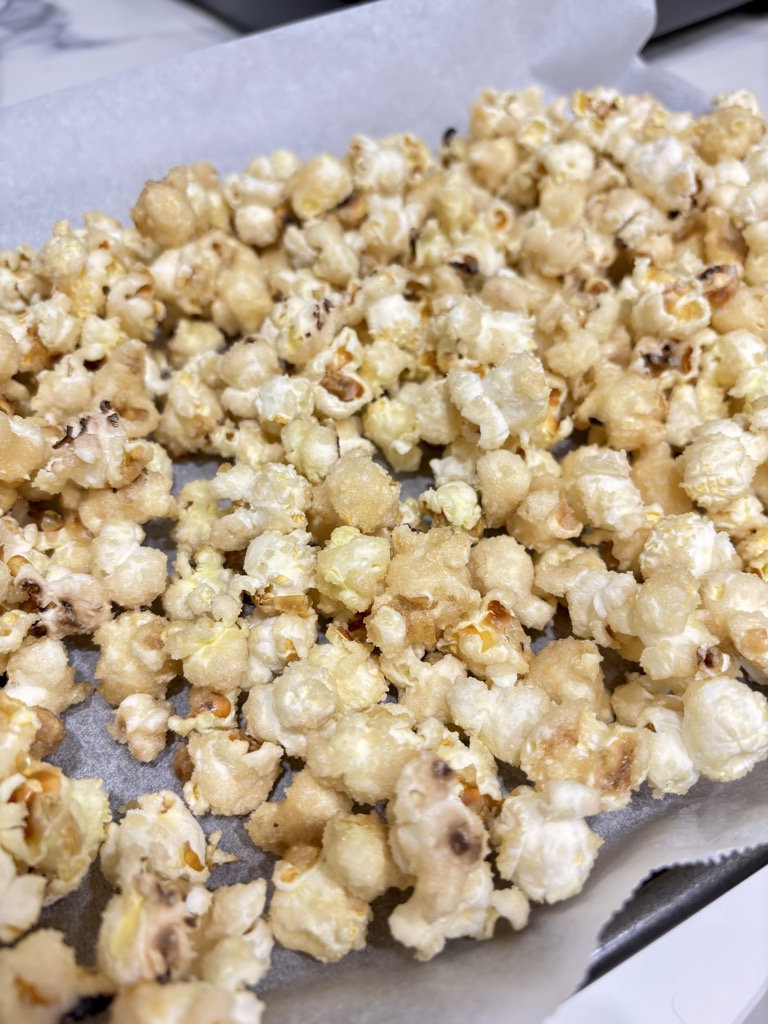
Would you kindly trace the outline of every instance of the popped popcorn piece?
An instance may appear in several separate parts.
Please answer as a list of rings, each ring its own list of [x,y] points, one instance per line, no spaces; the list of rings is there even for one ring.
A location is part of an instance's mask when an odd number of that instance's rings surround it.
[[[177,794],[166,790],[143,795],[129,805],[121,821],[112,823],[108,826],[106,838],[101,850],[101,869],[107,879],[113,886],[126,889],[142,875],[148,874],[167,881],[184,881],[192,884],[205,883],[209,879],[208,851],[203,830]]]
[[[29,868],[46,879],[45,903],[51,903],[78,888],[96,855],[111,817],[108,800],[100,779],[70,779],[54,766],[30,760],[16,773],[7,777],[0,785],[0,803],[14,805],[16,812],[0,829],[0,847],[10,853],[17,865]]]
[[[128,609],[150,604],[165,590],[167,579],[167,566],[165,554],[158,549],[141,546],[146,534],[139,525],[129,520],[107,522],[92,543],[92,570],[95,578],[101,581],[109,599]]]
[[[214,730],[202,733],[191,733],[187,748],[193,767],[191,778],[184,786],[184,798],[196,815],[210,811],[215,814],[232,815],[250,813],[267,798],[279,774],[282,749],[271,742],[257,744],[237,730],[229,731]]]
[[[165,748],[169,721],[173,708],[169,702],[145,693],[134,693],[124,698],[116,709],[113,721],[107,724],[107,731],[118,743],[125,744],[135,759],[141,762],[150,762]]]
[[[546,416],[550,391],[540,362],[535,356],[526,353],[512,355],[497,366],[488,370],[483,378],[471,369],[452,369],[448,375],[448,385],[451,399],[466,420],[480,429],[479,446],[484,449],[499,449],[510,436],[525,441],[543,422]]]
[[[148,611],[128,611],[101,625],[93,636],[101,652],[94,674],[99,683],[99,692],[110,704],[117,706],[131,694],[142,693],[161,699],[165,696],[167,685],[178,674],[178,665],[164,649],[163,634],[168,625],[167,620]]]
[[[0,942],[10,944],[20,937],[37,923],[42,910],[46,881],[43,877],[29,873],[19,873],[11,856],[0,849]],[[4,955],[0,951],[0,965]],[[0,966],[0,977],[2,974],[2,966]]]
[[[120,892],[112,897],[103,913],[96,948],[97,965],[103,974],[118,986],[131,986],[143,981],[175,981],[190,973],[196,954],[194,934],[211,901],[211,895],[199,885],[190,889],[179,882],[160,879],[148,873],[142,873],[130,880]]]
[[[334,720],[327,731],[310,734],[307,739],[306,756],[307,767],[313,775],[346,793],[358,803],[374,804],[391,796],[403,765],[420,749],[421,741],[412,730],[410,715],[406,710],[395,705],[384,704],[376,706],[367,712],[349,711]]]
[[[325,546],[318,554],[316,586],[319,592],[353,612],[364,612],[370,607],[377,592],[386,575],[390,557],[390,546],[388,540],[378,537],[368,537],[355,527],[339,527],[334,530]]]
[[[20,700],[31,707],[40,707],[57,714],[82,701],[93,691],[88,683],[75,683],[74,670],[68,663],[67,651],[62,642],[48,637],[38,639],[29,638],[9,657],[6,668],[8,680],[3,693],[8,697]]]
[[[369,903],[391,888],[402,885],[402,877],[394,862],[389,846],[386,827],[376,811],[363,814],[338,812],[326,823],[322,837],[322,859],[337,881],[356,896]]]
[[[599,798],[601,811],[623,807],[629,802],[632,791],[639,787],[647,773],[648,754],[645,735],[642,731],[600,721],[589,707],[580,702],[568,702],[552,709],[540,718],[523,743],[519,765],[538,786],[555,779],[580,782],[596,792]]]
[[[67,946],[61,933],[50,929],[42,929],[25,938],[12,948],[0,950],[0,983],[3,993],[3,1018],[9,1022],[22,1020],[31,1024],[58,1024],[59,1020],[76,1006],[82,997],[109,992],[111,986],[94,972],[77,965],[74,951]]]
[[[556,903],[581,891],[592,868],[603,839],[591,831],[581,815],[578,804],[581,794],[577,793],[573,810],[568,807],[568,799],[551,799],[552,787],[564,784],[550,781],[540,792],[528,787],[518,787],[504,799],[500,814],[493,824],[492,841],[498,849],[497,863],[500,874],[516,884],[528,898],[537,902]]]
[[[768,701],[763,694],[752,691],[743,683],[729,676],[716,676],[691,680],[683,695],[682,740],[696,767],[705,777],[720,781],[730,781],[746,775],[756,763],[768,757]]]
[[[22,767],[27,758],[40,726],[40,719],[32,707],[19,700],[12,698],[5,687],[0,691],[0,780],[4,779]]]
[[[282,800],[262,803],[253,812],[246,827],[248,834],[257,847],[281,856],[292,846],[320,846],[326,823],[338,813],[350,811],[352,802],[348,797],[329,786],[316,780],[305,767],[293,776]]]
[[[274,893],[269,909],[269,924],[279,942],[288,948],[306,952],[325,963],[336,962],[350,951],[363,948],[372,911],[367,903],[353,894],[335,879],[316,848],[301,845],[290,848],[283,859],[276,863],[273,874]]]
[[[163,982],[143,981],[120,989],[110,1008],[111,1024],[135,1024],[150,1020],[155,1024],[217,1024],[223,1020],[238,1024],[260,1024],[264,1004],[248,991],[233,991],[201,980]]]

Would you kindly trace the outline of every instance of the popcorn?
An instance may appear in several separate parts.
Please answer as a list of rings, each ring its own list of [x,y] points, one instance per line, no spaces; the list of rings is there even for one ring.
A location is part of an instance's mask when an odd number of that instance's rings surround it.
[[[215,730],[190,734],[187,749],[193,766],[192,776],[184,787],[185,800],[197,815],[209,810],[216,814],[228,815],[249,813],[267,798],[279,774],[282,749],[273,743],[254,744],[246,735],[235,730],[229,731]]]
[[[539,902],[555,903],[581,892],[603,840],[590,830],[576,808],[569,814],[551,806],[550,795],[554,783],[549,783],[541,793],[527,787],[519,787],[504,799],[500,815],[493,826],[492,841],[498,848],[498,868],[502,877],[514,882],[529,899]]]
[[[45,902],[51,903],[73,891],[79,886],[96,855],[105,833],[105,826],[111,819],[107,796],[99,779],[70,779],[54,766],[30,760],[15,773],[0,783],[0,804],[8,804],[16,809],[12,815],[6,817],[0,830],[0,848],[9,853],[20,868],[33,871],[46,879]]]
[[[338,527],[333,532],[328,542],[318,555],[317,564],[317,588],[322,594],[353,612],[363,612],[369,608],[386,575],[390,557],[389,541],[379,537],[368,537],[353,527]]]
[[[158,698],[164,698],[168,683],[177,675],[178,665],[164,649],[163,634],[168,625],[167,620],[148,611],[125,612],[99,627],[93,637],[102,651],[93,676],[99,681],[99,693],[110,703],[116,706],[131,694],[142,693]]]
[[[107,725],[107,732],[118,742],[127,745],[130,752],[139,762],[150,762],[164,749],[172,708],[171,703],[144,693],[137,693],[126,696],[116,709],[113,722]]]
[[[93,691],[88,683],[74,683],[74,669],[69,666],[66,649],[60,640],[45,637],[38,639],[29,638],[11,655],[7,662],[6,671],[8,680],[3,692],[6,696],[23,702],[31,707],[40,707],[57,714],[82,701]]]
[[[293,776],[282,800],[262,803],[253,812],[246,827],[248,834],[257,847],[281,856],[291,847],[320,845],[326,824],[336,815],[350,810],[352,801],[337,790],[316,780],[305,767]]]
[[[367,903],[353,894],[335,879],[315,848],[308,846],[295,846],[287,851],[284,860],[277,861],[273,873],[274,894],[270,905],[269,923],[278,941],[288,948],[308,953],[323,962],[336,962],[352,950],[363,948],[372,911]]]
[[[195,884],[207,882],[209,877],[208,852],[205,836],[200,826],[177,795],[168,790],[143,795],[127,807],[125,815],[119,823],[110,823],[101,853],[101,869],[108,881],[114,886],[126,889],[139,877],[147,873],[168,881],[184,881]]]
[[[247,814],[250,839],[277,858],[270,923],[282,944],[330,962],[364,946],[373,903],[391,889],[413,890],[389,916],[392,936],[427,960],[454,937],[490,938],[499,916],[523,928],[531,901],[554,903],[582,890],[601,843],[584,819],[624,807],[645,779],[655,797],[686,794],[699,777],[728,782],[768,756],[768,651],[768,326],[768,149],[760,107],[749,93],[724,94],[703,118],[669,112],[657,100],[598,89],[546,107],[536,90],[480,95],[465,140],[449,133],[435,156],[414,136],[354,137],[344,157],[258,156],[222,181],[209,163],[177,167],[144,188],[132,212],[135,228],[94,212],[76,230],[62,220],[38,254],[26,246],[0,257],[0,673],[0,940],[19,943],[0,957],[13,1018],[57,1022],[85,994],[110,993],[114,1021],[258,1024],[263,1006],[248,990],[267,974],[272,944],[264,879],[207,890],[211,867],[229,860],[195,816]],[[139,795],[113,824],[100,779],[70,779],[44,761],[64,738],[63,712],[91,693],[69,667],[65,636],[94,637],[99,691],[113,709],[107,732],[141,763],[159,758],[170,732],[178,737],[173,767],[187,803],[169,791]],[[45,905],[77,888],[101,847],[103,872],[117,890],[102,917],[95,973],[80,970],[56,932],[24,938]],[[604,678],[603,647],[630,664],[624,682]],[[503,795],[509,770],[526,773],[530,784]],[[169,579],[165,540],[176,545]],[[407,479],[428,464],[432,479]]]
[[[728,676],[715,676],[710,678],[696,679],[690,682],[683,696],[682,739],[695,767],[706,777],[718,781],[728,781],[742,777],[758,762],[768,757],[768,701],[762,694],[752,691],[743,683]]]
[[[601,810],[615,809],[628,804],[632,791],[639,787],[647,774],[648,752],[644,732],[614,724],[607,725],[597,719],[595,713],[580,701],[563,703],[541,717],[523,744],[520,763],[529,778],[539,786],[556,779],[579,782],[595,792]],[[557,749],[557,758],[551,755]]]
[[[65,942],[62,933],[48,929],[42,929],[26,937],[14,947],[0,951],[0,981],[4,995],[4,1014],[7,1020],[23,1020],[33,1024],[55,1024],[75,1007],[82,997],[96,995],[109,991],[110,985],[93,972],[77,965],[74,952]],[[45,964],[45,971],[40,970],[40,964]]]

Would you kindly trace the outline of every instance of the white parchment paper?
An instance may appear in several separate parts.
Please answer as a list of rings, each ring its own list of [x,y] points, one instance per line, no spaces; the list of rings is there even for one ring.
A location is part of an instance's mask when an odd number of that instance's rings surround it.
[[[0,112],[0,246],[44,242],[54,221],[65,216],[76,222],[85,209],[100,209],[123,219],[147,177],[161,177],[172,164],[208,158],[226,172],[243,166],[252,155],[287,145],[306,157],[323,150],[342,152],[350,135],[413,130],[435,143],[445,128],[464,126],[470,101],[483,87],[517,88],[538,82],[551,94],[604,83],[630,90],[650,89],[676,107],[701,105],[703,99],[669,76],[650,73],[635,56],[653,27],[652,0],[471,0],[385,0],[48,97]],[[299,954],[277,949],[273,970],[263,987],[268,1006],[266,1024],[330,1024],[331,1020],[378,1024],[419,1020],[444,1024],[536,1024],[580,983],[601,927],[650,871],[666,865],[716,858],[726,852],[768,842],[767,764],[745,779],[723,787],[701,782],[687,797],[655,801],[643,790],[626,810],[596,822],[607,840],[584,892],[570,902],[535,910],[530,927],[521,934],[504,933],[487,943],[455,942],[431,964],[418,964],[389,941],[383,914],[377,918],[367,949],[330,968]],[[70,774],[103,776],[115,809],[139,793],[166,786],[177,790],[169,747],[153,766],[140,766],[103,732],[111,712],[97,694],[67,715],[68,735],[56,759]],[[46,921],[63,929],[87,958],[109,887],[94,869],[80,891],[49,910]],[[223,827],[224,847],[242,856],[240,863],[216,870],[214,884],[270,873],[271,860],[248,843],[241,819],[207,819],[205,828]],[[96,656],[86,646],[74,654],[80,678],[91,674]]]

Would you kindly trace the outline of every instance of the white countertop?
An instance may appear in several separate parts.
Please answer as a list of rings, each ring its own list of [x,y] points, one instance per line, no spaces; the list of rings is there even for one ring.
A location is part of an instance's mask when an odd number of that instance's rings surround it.
[[[768,871],[767,867],[562,1005],[549,1021],[555,1024],[768,1024]],[[11,104],[87,80],[152,63],[234,38],[237,33],[216,19],[177,0],[0,0],[0,104]],[[709,95],[738,87],[753,90],[768,111],[768,15],[735,14],[655,42],[645,56],[656,65],[682,77]]]

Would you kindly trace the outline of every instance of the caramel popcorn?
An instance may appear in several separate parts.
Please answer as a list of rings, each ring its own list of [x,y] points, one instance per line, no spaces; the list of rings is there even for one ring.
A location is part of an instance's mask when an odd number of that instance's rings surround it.
[[[467,138],[447,136],[437,155],[412,135],[352,139],[346,152],[302,161],[285,149],[257,158],[222,180],[210,163],[192,163],[146,184],[131,212],[133,228],[94,212],[78,227],[61,220],[42,249],[0,254],[0,672],[0,942],[14,947],[0,951],[0,1019],[57,1022],[85,995],[113,994],[112,1021],[258,1024],[263,1006],[250,990],[267,974],[273,941],[331,963],[364,946],[377,899],[390,890],[409,890],[388,917],[392,936],[427,960],[453,938],[489,939],[499,918],[524,928],[531,903],[556,903],[583,889],[602,843],[585,819],[623,809],[645,781],[654,797],[686,794],[699,780],[734,781],[768,757],[768,656],[768,169],[764,118],[750,93],[724,94],[702,118],[670,112],[654,99],[598,89],[547,105],[534,90],[483,92],[472,108]],[[108,735],[138,762],[173,760],[179,790],[145,791],[112,816],[100,779],[68,777],[45,761],[61,740],[71,707],[88,699],[112,706]],[[80,967],[58,933],[34,929],[45,906],[76,889],[95,860],[114,889],[99,926],[96,970]],[[274,860],[270,906],[264,877],[216,888],[215,866],[233,859],[203,827],[209,815],[247,817],[246,836]],[[70,638],[94,638],[96,690],[69,665]],[[509,768],[524,780],[509,792]]]

